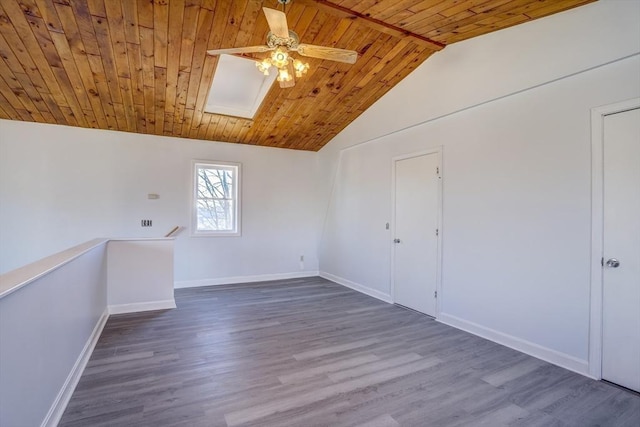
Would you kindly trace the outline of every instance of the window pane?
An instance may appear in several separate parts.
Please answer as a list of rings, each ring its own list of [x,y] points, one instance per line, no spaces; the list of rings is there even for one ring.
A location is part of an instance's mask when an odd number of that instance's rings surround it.
[[[197,200],[197,230],[202,231],[234,231],[234,205],[232,200]]]
[[[233,187],[234,183],[233,171],[224,169],[204,168],[198,168],[197,197],[200,198],[232,198],[234,193]]]
[[[227,164],[206,163],[195,163],[194,210],[192,229],[194,233],[201,236],[230,235],[240,235],[240,221],[239,216],[240,202],[238,193],[240,188],[240,164],[231,163]]]

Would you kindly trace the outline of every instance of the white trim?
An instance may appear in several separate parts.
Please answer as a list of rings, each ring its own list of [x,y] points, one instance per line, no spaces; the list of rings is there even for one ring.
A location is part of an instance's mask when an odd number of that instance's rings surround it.
[[[79,257],[106,243],[110,239],[97,238],[54,254],[8,272],[0,275],[0,299],[12,293],[74,260]]]
[[[640,107],[640,98],[635,98],[617,103],[593,108],[591,112],[591,152],[592,156],[591,185],[591,270],[590,303],[589,346],[589,375],[597,379],[602,379],[602,317],[603,303],[602,299],[603,285],[602,268],[601,261],[603,256],[604,208],[604,133],[603,124],[605,116],[626,111]]]
[[[121,237],[117,238],[109,238],[108,240],[109,242],[114,241],[114,242],[125,241],[144,241],[142,242],[151,241],[167,241],[176,240],[176,237],[135,237],[131,238],[127,237]]]
[[[96,345],[109,316],[108,311],[105,309],[95,326],[89,338],[76,361],[48,412],[41,424],[41,427],[55,427],[59,422],[78,383],[85,368]]]
[[[111,305],[108,306],[108,311],[110,315],[119,314],[140,312],[158,310],[172,309],[176,308],[176,304],[174,298],[169,300],[155,301],[150,302],[136,303],[123,304]]]
[[[438,146],[426,150],[398,156],[392,158],[391,177],[391,205],[390,254],[390,294],[391,302],[395,302],[395,279],[394,275],[395,269],[395,247],[392,239],[394,238],[396,226],[396,214],[395,210],[396,206],[396,162],[425,155],[436,154],[438,162],[439,173],[438,192],[437,222],[438,234],[437,238],[436,283],[437,298],[436,299],[436,311],[433,316],[437,318],[440,314],[442,305],[441,303],[443,295],[442,288],[442,243],[443,229],[442,225],[443,209],[442,202],[443,192],[442,188],[443,184],[443,168],[442,164],[443,150],[443,146]]]
[[[522,339],[448,314],[440,312],[437,321],[446,325],[462,330],[521,352],[588,377],[592,377],[589,373],[588,365],[587,361]],[[321,277],[383,301],[388,303],[393,304],[391,296],[382,292],[326,272],[319,272]]]
[[[318,271],[305,271],[303,272],[282,273],[246,276],[237,276],[186,281],[178,281],[174,282],[174,289],[190,288],[199,287],[246,283],[280,280],[313,277],[320,275]]]
[[[191,208],[190,237],[240,237],[242,234],[241,230],[242,216],[242,164],[237,162],[232,162],[208,160],[192,160],[191,185],[190,183],[191,193]],[[235,229],[231,231],[197,231],[197,211],[196,207],[197,203],[197,168],[201,166],[208,166],[212,167],[219,166],[226,168],[235,169],[233,187],[234,195],[233,200],[235,203],[235,217],[234,219]]]
[[[340,277],[326,272],[319,272],[319,276],[336,283],[372,297],[388,303],[392,304],[393,302],[391,295],[358,283]]]
[[[489,340],[534,357],[583,375],[590,377],[588,366],[588,361],[545,347],[499,331],[444,313],[440,313],[440,317],[436,320],[442,323]]]

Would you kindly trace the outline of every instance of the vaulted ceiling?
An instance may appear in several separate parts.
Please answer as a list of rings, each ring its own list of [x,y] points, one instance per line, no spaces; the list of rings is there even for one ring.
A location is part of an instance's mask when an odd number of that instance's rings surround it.
[[[353,65],[308,58],[311,70],[298,80],[295,87],[283,89],[274,84],[253,120],[205,113],[203,108],[219,57],[205,55],[208,49],[263,45],[268,29],[261,7],[283,8],[273,0],[0,0],[0,118],[150,134],[308,150],[318,150],[371,105],[435,52],[453,43],[589,3],[593,0],[294,0],[285,8],[289,25],[305,43],[355,50],[359,53],[359,60]]]

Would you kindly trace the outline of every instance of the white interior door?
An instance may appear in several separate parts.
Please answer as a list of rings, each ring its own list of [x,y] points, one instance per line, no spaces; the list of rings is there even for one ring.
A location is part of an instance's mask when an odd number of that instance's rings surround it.
[[[395,161],[395,176],[394,273],[394,299],[396,303],[432,316],[436,316],[436,303],[438,248],[438,239],[437,235],[439,204],[439,153],[432,153]]]
[[[640,108],[628,111],[609,115],[604,117],[604,239],[603,302],[603,336],[602,375],[604,379],[640,392]]]

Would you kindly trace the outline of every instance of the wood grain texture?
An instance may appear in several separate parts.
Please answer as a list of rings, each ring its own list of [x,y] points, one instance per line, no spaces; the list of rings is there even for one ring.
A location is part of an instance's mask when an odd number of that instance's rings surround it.
[[[0,118],[150,134],[317,151],[433,53],[449,44],[585,4],[594,0],[342,0],[294,0],[286,9],[289,27],[298,33],[304,43],[358,51],[359,60],[353,65],[307,58],[312,68],[293,88],[283,89],[274,84],[253,120],[209,114],[203,109],[217,63],[217,57],[205,55],[207,50],[264,44],[268,28],[262,7],[278,8],[277,0],[0,0]],[[253,58],[260,59],[266,54],[254,54]]]
[[[176,290],[177,310],[111,316],[61,420],[60,427],[87,426],[302,426],[427,426],[450,427],[475,426],[636,427],[640,416],[640,395],[590,379],[440,323],[412,311],[390,305],[320,278],[310,278],[262,283]]]

